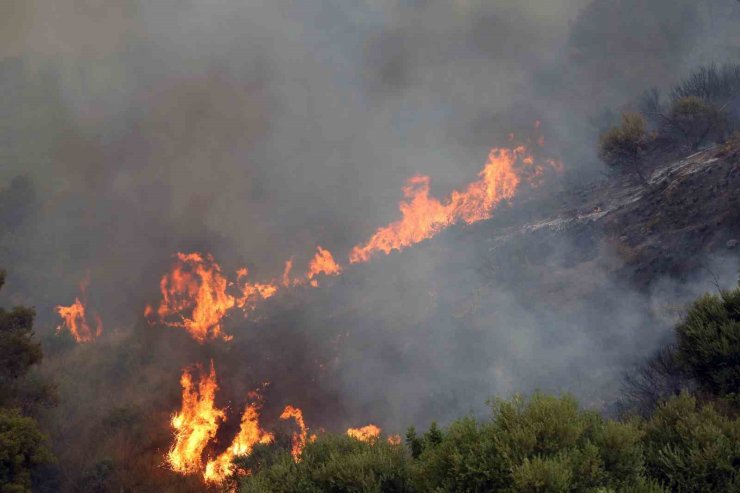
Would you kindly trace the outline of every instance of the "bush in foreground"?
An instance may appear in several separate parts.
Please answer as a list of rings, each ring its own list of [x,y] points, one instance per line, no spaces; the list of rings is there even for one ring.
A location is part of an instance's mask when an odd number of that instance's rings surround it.
[[[643,424],[648,474],[665,485],[669,491],[684,492],[740,492],[740,419],[732,419],[721,414],[710,404],[698,406],[696,398],[686,393],[669,400],[660,406],[649,420]]]
[[[411,485],[409,467],[410,459],[403,446],[390,444],[381,438],[372,443],[362,442],[347,436],[326,434],[307,444],[297,464],[288,452],[271,450],[271,446],[263,446],[255,450],[255,460],[245,460],[244,465],[252,470],[252,475],[243,480],[240,491],[252,493],[320,493],[361,492],[410,493],[415,491]]]
[[[516,397],[509,401],[495,401],[491,419],[481,422],[469,417],[453,423],[445,432],[440,444],[424,448],[414,472],[417,491],[504,492],[595,491],[599,488],[620,490],[631,488],[637,491],[650,491],[648,481],[643,477],[644,459],[640,441],[642,433],[636,423],[623,423],[606,420],[593,411],[582,411],[573,397],[554,397],[536,393],[529,399]]]

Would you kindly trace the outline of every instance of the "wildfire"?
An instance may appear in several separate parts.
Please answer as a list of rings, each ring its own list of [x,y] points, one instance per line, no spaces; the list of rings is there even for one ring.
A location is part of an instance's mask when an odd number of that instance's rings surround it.
[[[222,332],[221,321],[230,309],[237,307],[246,309],[253,307],[257,299],[266,299],[274,295],[278,288],[273,284],[246,283],[247,268],[237,270],[237,286],[235,295],[230,294],[229,287],[233,285],[222,272],[220,265],[211,256],[198,253],[177,253],[175,263],[170,273],[163,276],[160,282],[162,300],[156,312],[163,324],[173,327],[185,328],[195,340],[202,343],[208,339],[221,338],[228,341],[232,337]],[[145,316],[151,316],[155,310],[148,305],[145,309]]]
[[[291,257],[285,264],[284,270],[282,276],[282,284],[284,287],[288,287],[294,284],[294,281],[291,280],[290,274],[292,270],[293,264],[293,260]]]
[[[234,472],[235,467],[232,462],[235,457],[250,455],[255,444],[270,444],[274,439],[274,435],[263,430],[260,426],[259,421],[261,405],[261,399],[256,392],[249,395],[256,401],[247,405],[242,417],[239,432],[229,447],[215,459],[208,462],[203,473],[204,479],[208,482],[221,482]]]
[[[182,410],[171,417],[171,425],[175,432],[175,440],[168,454],[168,462],[174,471],[185,474],[192,474],[202,470],[202,454],[209,441],[215,436],[220,423],[225,417],[224,411],[214,406],[215,394],[218,388],[215,371],[212,360],[209,374],[201,376],[196,388],[191,371],[186,369],[181,377],[182,393]]]
[[[78,343],[85,342],[90,342],[95,338],[101,335],[102,331],[102,321],[97,313],[89,313],[93,320],[94,324],[94,330],[88,322],[88,315],[85,304],[86,294],[86,290],[90,280],[85,279],[80,285],[80,289],[82,294],[82,300],[76,296],[74,303],[69,306],[65,306],[59,305],[55,307],[58,314],[62,319],[62,324],[56,328],[60,332],[62,328],[66,328]]]
[[[346,433],[349,436],[360,441],[367,442],[374,442],[378,439],[380,435],[382,430],[377,425],[369,424],[365,426],[360,428],[349,428]]]
[[[335,261],[330,251],[329,251],[319,246],[317,248],[317,252],[310,262],[306,278],[308,279],[312,286],[316,287],[318,285],[316,280],[314,279],[317,275],[322,274],[329,276],[336,276],[340,274],[342,270],[340,266]]]
[[[245,281],[248,274],[247,268],[242,268],[237,271],[237,282],[241,295],[237,297],[235,302],[238,307],[243,308],[248,306],[253,307],[255,303],[258,299],[267,299],[275,295],[278,290],[278,285],[271,283],[249,283]]]
[[[392,435],[388,436],[387,440],[389,444],[399,446],[397,445],[401,445],[402,441],[402,440],[401,436],[396,434],[397,435]]]
[[[355,245],[349,255],[350,263],[366,262],[379,252],[390,254],[431,238],[446,228],[459,223],[470,224],[490,218],[493,212],[501,203],[514,197],[523,182],[534,188],[541,183],[547,169],[562,170],[562,164],[553,160],[538,163],[527,147],[495,148],[490,151],[487,162],[474,182],[440,200],[430,196],[430,177],[416,176],[409,179],[403,189],[404,198],[399,203],[400,219],[378,229],[366,243]],[[339,276],[343,269],[328,249],[318,246],[304,274],[292,275],[295,260],[291,257],[286,263],[281,277],[265,283],[249,282],[247,268],[236,270],[236,281],[230,282],[211,255],[196,253],[177,253],[171,272],[161,277],[160,286],[162,299],[158,307],[146,306],[145,317],[158,316],[164,325],[184,328],[200,343],[216,338],[230,340],[231,336],[223,333],[222,320],[231,309],[238,308],[246,311],[253,309],[259,301],[272,297],[281,289],[308,285],[318,287],[318,275]],[[226,450],[203,465],[203,453],[216,434],[226,414],[214,405],[215,394],[218,388],[212,360],[209,374],[201,376],[196,385],[190,370],[184,370],[182,377],[182,410],[172,417],[171,423],[175,433],[174,443],[168,454],[168,461],[174,471],[186,474],[200,473],[206,482],[221,483],[235,472],[234,457],[250,455],[256,445],[273,443],[274,435],[260,427],[261,396],[256,392],[250,393],[251,402],[247,405],[241,418],[240,430]],[[288,404],[280,416],[280,420],[294,420],[297,428],[291,436],[291,454],[295,462],[299,462],[307,442],[315,440],[317,435],[310,436],[301,409]],[[362,427],[347,429],[346,434],[356,440],[375,444],[383,431],[373,423]],[[64,320],[84,320],[84,305],[78,301],[70,307],[57,307]],[[403,440],[398,434],[386,437],[389,444],[400,445]],[[538,138],[535,144],[544,146],[544,138]]]
[[[430,238],[446,228],[461,221],[468,224],[474,223],[491,217],[492,210],[500,203],[513,197],[521,181],[519,167],[532,166],[533,157],[523,145],[512,149],[496,148],[490,151],[488,162],[479,174],[479,179],[471,183],[462,191],[455,190],[443,201],[429,196],[430,180],[429,176],[418,176],[411,178],[403,189],[405,199],[399,203],[401,219],[377,230],[366,244],[354,246],[349,257],[351,263],[366,262],[377,252],[389,253],[394,250],[401,250],[409,246]]]
[[[301,410],[288,404],[279,418],[283,420],[294,419],[299,429],[298,432],[293,433],[291,453],[295,462],[299,461],[307,440],[307,428],[304,421],[303,415]]]

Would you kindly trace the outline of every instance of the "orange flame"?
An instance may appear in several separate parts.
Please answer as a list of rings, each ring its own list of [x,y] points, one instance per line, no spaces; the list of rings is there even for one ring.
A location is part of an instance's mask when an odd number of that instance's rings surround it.
[[[176,262],[170,273],[163,276],[160,282],[162,300],[157,311],[161,321],[168,326],[185,328],[197,341],[202,342],[209,338],[222,337],[226,340],[230,337],[221,334],[221,321],[227,311],[234,306],[236,300],[226,292],[228,283],[219,266],[210,255],[176,253]],[[190,318],[182,314],[190,311]]]
[[[257,298],[266,299],[274,295],[278,287],[272,284],[253,284],[243,281],[248,273],[246,268],[238,269],[237,274],[237,282],[240,293],[236,296],[229,294],[228,289],[231,284],[222,272],[220,267],[211,256],[198,253],[177,253],[175,264],[170,273],[163,276],[160,282],[162,300],[157,310],[161,322],[168,326],[185,328],[193,338],[202,343],[208,339],[221,338],[229,341],[232,337],[222,332],[221,321],[232,307],[252,308]],[[148,305],[145,309],[145,316],[150,316],[154,311]]]
[[[288,287],[294,284],[294,281],[291,280],[290,275],[293,265],[293,258],[286,261],[282,277],[282,286]]]
[[[461,221],[468,224],[474,223],[491,217],[492,209],[505,200],[511,199],[515,194],[521,180],[518,168],[522,166],[529,166],[534,162],[526,147],[520,146],[512,149],[496,148],[491,150],[488,161],[479,174],[479,180],[470,183],[464,191],[454,190],[444,202],[429,196],[430,178],[426,176],[418,176],[411,178],[403,189],[405,199],[400,202],[399,208],[402,215],[401,219],[377,230],[367,243],[355,246],[349,256],[351,263],[366,262],[377,252],[389,253],[394,250],[400,251],[409,246],[430,238],[446,228]]]
[[[263,430],[259,423],[259,412],[261,408],[261,399],[258,394],[252,392],[250,396],[255,399],[254,403],[248,404],[242,416],[240,430],[230,446],[214,460],[209,460],[202,475],[207,482],[222,482],[229,476],[234,473],[235,467],[232,462],[235,457],[249,455],[256,444],[270,444],[274,439],[274,435]]]
[[[401,436],[396,434],[397,435],[392,435],[388,436],[387,441],[390,445],[401,445],[402,441],[402,440]]]
[[[340,266],[335,261],[330,251],[329,251],[319,246],[317,248],[317,252],[310,262],[306,277],[315,288],[318,285],[316,280],[314,279],[317,275],[322,274],[329,276],[336,276],[340,274],[342,270]]]
[[[196,390],[190,370],[185,369],[181,378],[182,392],[182,410],[171,417],[171,425],[175,432],[175,440],[168,454],[168,462],[174,471],[185,474],[196,473],[202,469],[202,454],[209,441],[215,436],[220,422],[225,418],[224,411],[214,406],[215,394],[218,388],[212,360],[209,375],[201,375]]]
[[[280,417],[281,420],[294,419],[299,429],[299,431],[292,434],[292,446],[291,453],[295,462],[299,462],[302,452],[307,440],[307,428],[304,421],[303,415],[301,410],[290,405],[287,405]]]
[[[246,268],[242,268],[237,271],[237,282],[240,286],[241,296],[237,298],[235,302],[238,307],[245,308],[250,303],[251,308],[256,301],[256,299],[267,299],[275,295],[278,290],[278,286],[271,283],[247,283],[244,279],[248,276],[248,271]]]
[[[82,301],[78,296],[72,305],[66,306],[59,305],[55,307],[58,314],[62,319],[63,323],[56,328],[58,332],[65,328],[69,331],[73,338],[79,343],[90,342],[95,338],[101,335],[102,331],[102,320],[96,312],[88,313],[94,319],[94,331],[88,322],[88,315],[86,308],[86,290],[90,280],[87,278],[80,283],[80,290],[82,294]]]
[[[380,435],[382,430],[377,425],[369,424],[365,426],[360,428],[349,428],[346,433],[351,437],[360,441],[367,442],[371,443],[376,441]]]

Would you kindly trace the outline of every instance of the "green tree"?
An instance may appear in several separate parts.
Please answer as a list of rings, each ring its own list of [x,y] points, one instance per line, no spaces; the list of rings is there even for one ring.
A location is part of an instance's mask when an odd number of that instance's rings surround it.
[[[721,107],[726,107],[730,109],[731,117],[736,119],[740,116],[737,112],[740,101],[740,64],[726,64],[720,67],[714,64],[710,64],[696,69],[687,77],[674,87],[671,93],[671,100],[677,100],[693,96]]]
[[[696,398],[686,392],[661,404],[649,421],[643,425],[647,470],[650,475],[664,484],[670,491],[683,492],[740,492],[740,418],[732,419],[722,415],[710,404],[699,407]]]
[[[20,410],[13,407],[21,405],[27,410],[32,409],[35,403],[45,402],[45,392],[51,392],[51,388],[37,380],[25,378],[32,366],[40,362],[42,356],[41,345],[33,339],[33,326],[34,312],[31,308],[15,307],[10,312],[0,308],[0,407],[0,468],[0,492],[31,492],[31,474],[36,466],[53,462],[53,457],[47,445],[47,438],[39,429],[35,419],[21,415]],[[4,284],[5,272],[0,270],[0,289]]]
[[[623,489],[632,487],[636,491],[654,491],[655,485],[648,482],[643,476],[643,454],[640,442],[641,432],[635,423],[623,423],[605,420],[595,412],[580,410],[574,398],[566,396],[558,398],[536,393],[529,400],[518,396],[509,401],[495,401],[492,418],[484,423],[471,418],[464,418],[453,423],[443,434],[443,439],[438,445],[424,448],[414,474],[418,491],[492,492],[571,491],[586,491],[601,488]]]
[[[726,117],[722,108],[709,101],[704,100],[696,96],[688,96],[674,100],[667,115],[664,116],[662,133],[682,142],[689,150],[695,150],[708,141],[715,141],[720,140],[724,137],[727,127]]]
[[[647,126],[645,119],[639,113],[623,113],[620,125],[613,127],[600,136],[599,149],[599,156],[609,167],[624,172],[630,172],[639,177],[642,182],[646,181],[641,169],[644,156],[648,148],[651,138],[646,130]]]
[[[729,396],[740,392],[740,287],[733,290],[702,296],[691,305],[684,319],[676,328],[677,338],[677,357],[687,370],[696,380],[702,390],[718,396]]]
[[[372,443],[362,442],[344,435],[326,434],[307,444],[303,451],[300,461],[296,463],[288,451],[268,452],[263,446],[257,453],[258,459],[254,462],[248,460],[240,461],[240,465],[251,469],[253,474],[242,480],[240,491],[252,493],[365,493],[413,493],[409,471],[410,460],[403,446],[391,444],[381,438]],[[262,467],[255,467],[259,463]]]
[[[34,468],[40,465],[51,463],[54,459],[48,446],[48,439],[40,430],[35,420],[21,415],[17,410],[0,408],[0,493],[18,493],[31,492],[31,475]]]
[[[16,380],[25,375],[32,366],[41,361],[42,355],[40,343],[33,340],[33,321],[35,314],[33,309],[22,307],[16,307],[10,311],[0,308],[0,404],[10,397],[12,385]],[[4,285],[5,271],[0,271],[0,289]]]

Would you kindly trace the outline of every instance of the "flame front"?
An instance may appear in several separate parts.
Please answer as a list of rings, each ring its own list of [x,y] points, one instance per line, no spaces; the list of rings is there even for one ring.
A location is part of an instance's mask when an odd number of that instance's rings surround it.
[[[162,323],[172,327],[181,327],[187,330],[193,338],[202,343],[208,339],[221,338],[228,341],[232,338],[222,331],[222,320],[230,309],[237,307],[246,309],[253,307],[257,299],[265,299],[274,295],[278,287],[273,284],[252,284],[245,281],[248,272],[246,268],[237,271],[238,294],[234,295],[229,293],[230,283],[212,256],[198,253],[177,253],[175,264],[170,273],[163,276],[160,282],[160,289],[162,297],[157,313]],[[145,309],[145,316],[150,316],[154,311],[148,305]]]
[[[89,278],[87,278],[80,283],[80,290],[82,294],[82,301],[78,296],[72,305],[66,306],[59,305],[55,307],[58,314],[62,319],[62,324],[56,328],[60,331],[65,327],[78,343],[89,342],[102,334],[102,320],[96,312],[88,313],[86,309],[86,293],[89,282]],[[88,321],[88,315],[93,318],[94,324],[94,330]]]
[[[69,306],[57,306],[56,311],[63,320],[63,325],[58,326],[57,330],[61,330],[63,326],[68,329],[70,333],[77,342],[89,342],[102,333],[102,321],[97,315],[93,315],[95,322],[95,331],[91,328],[87,321],[85,306],[79,298],[76,298],[74,303]]]
[[[249,308],[253,308],[258,299],[267,299],[275,295],[278,290],[278,286],[273,283],[250,283],[245,280],[249,271],[245,268],[242,268],[237,271],[237,284],[239,288],[240,294],[235,301],[236,306],[244,309]]]
[[[261,400],[257,394],[251,394],[255,401],[247,406],[242,416],[240,430],[230,446],[215,459],[208,461],[202,476],[208,482],[222,482],[234,472],[235,467],[232,462],[235,457],[250,455],[255,444],[270,444],[274,439],[273,434],[265,431],[260,427],[259,421],[261,405]]]
[[[490,151],[487,163],[479,173],[477,179],[460,190],[455,190],[442,200],[430,196],[430,178],[426,176],[411,177],[403,189],[404,199],[399,203],[400,219],[378,229],[366,243],[356,245],[349,254],[350,263],[366,262],[379,252],[390,254],[431,238],[446,228],[459,223],[470,224],[490,218],[495,208],[505,201],[513,198],[522,182],[536,188],[542,181],[546,166],[560,172],[562,164],[553,160],[545,161],[546,165],[537,163],[532,154],[525,146],[495,149]],[[259,301],[272,297],[281,289],[308,285],[318,287],[318,275],[339,276],[343,270],[328,249],[318,246],[305,274],[293,276],[293,257],[286,262],[281,277],[265,283],[247,282],[248,271],[245,267],[236,271],[236,282],[229,282],[211,255],[178,253],[172,271],[160,280],[162,300],[157,309],[146,306],[145,317],[157,315],[165,325],[185,328],[199,343],[214,338],[232,339],[223,333],[222,322],[228,311],[234,308],[253,309]],[[215,372],[211,361],[210,373],[200,378],[196,388],[190,371],[185,370],[182,377],[182,410],[171,418],[176,438],[167,458],[173,470],[186,474],[200,473],[206,482],[221,483],[236,472],[233,458],[251,454],[255,445],[272,443],[275,435],[260,428],[261,397],[255,393],[250,394],[253,400],[243,413],[239,432],[226,450],[203,465],[203,452],[213,438],[226,414],[213,404],[217,388]],[[309,436],[301,409],[288,404],[280,416],[281,420],[294,420],[297,426],[291,438],[291,454],[295,462],[299,462],[307,442],[315,439],[316,435]],[[362,427],[346,429],[347,436],[360,441],[374,443],[381,437],[382,429],[372,423]],[[84,321],[84,306],[77,300],[73,307],[57,307],[74,320],[78,320],[80,310]],[[388,443],[398,446],[403,442],[399,434],[387,437]],[[539,138],[536,143],[542,148],[544,140]]]
[[[316,287],[319,283],[314,279],[317,275],[322,274],[329,276],[336,276],[340,274],[342,270],[340,266],[335,261],[330,251],[329,251],[319,246],[317,248],[317,252],[310,262],[306,276],[312,286]]]
[[[490,218],[492,210],[501,202],[513,198],[521,181],[516,165],[530,165],[534,161],[525,147],[521,146],[513,149],[497,148],[490,151],[488,162],[479,174],[479,179],[469,184],[464,191],[454,190],[444,202],[429,196],[430,180],[429,176],[418,176],[411,178],[403,189],[405,199],[398,205],[403,218],[377,230],[367,243],[355,246],[349,256],[351,263],[366,262],[377,252],[388,254],[394,250],[398,251],[432,237],[444,229],[461,221],[468,224]]]
[[[308,432],[304,420],[302,412],[299,408],[287,405],[279,418],[283,420],[294,419],[299,429],[298,432],[294,432],[292,436],[292,444],[291,453],[295,462],[299,461],[304,447],[305,447]]]
[[[212,360],[209,374],[201,375],[196,389],[191,371],[186,369],[181,377],[182,393],[182,407],[180,412],[172,416],[171,425],[175,432],[175,440],[168,454],[168,462],[174,471],[185,474],[192,474],[202,470],[202,454],[209,441],[215,436],[220,423],[225,417],[224,411],[214,406],[215,395],[218,388],[214,366]]]
[[[358,428],[349,428],[346,433],[349,436],[360,441],[367,442],[375,442],[379,437],[381,433],[381,428],[373,424],[369,424],[365,426]]]

